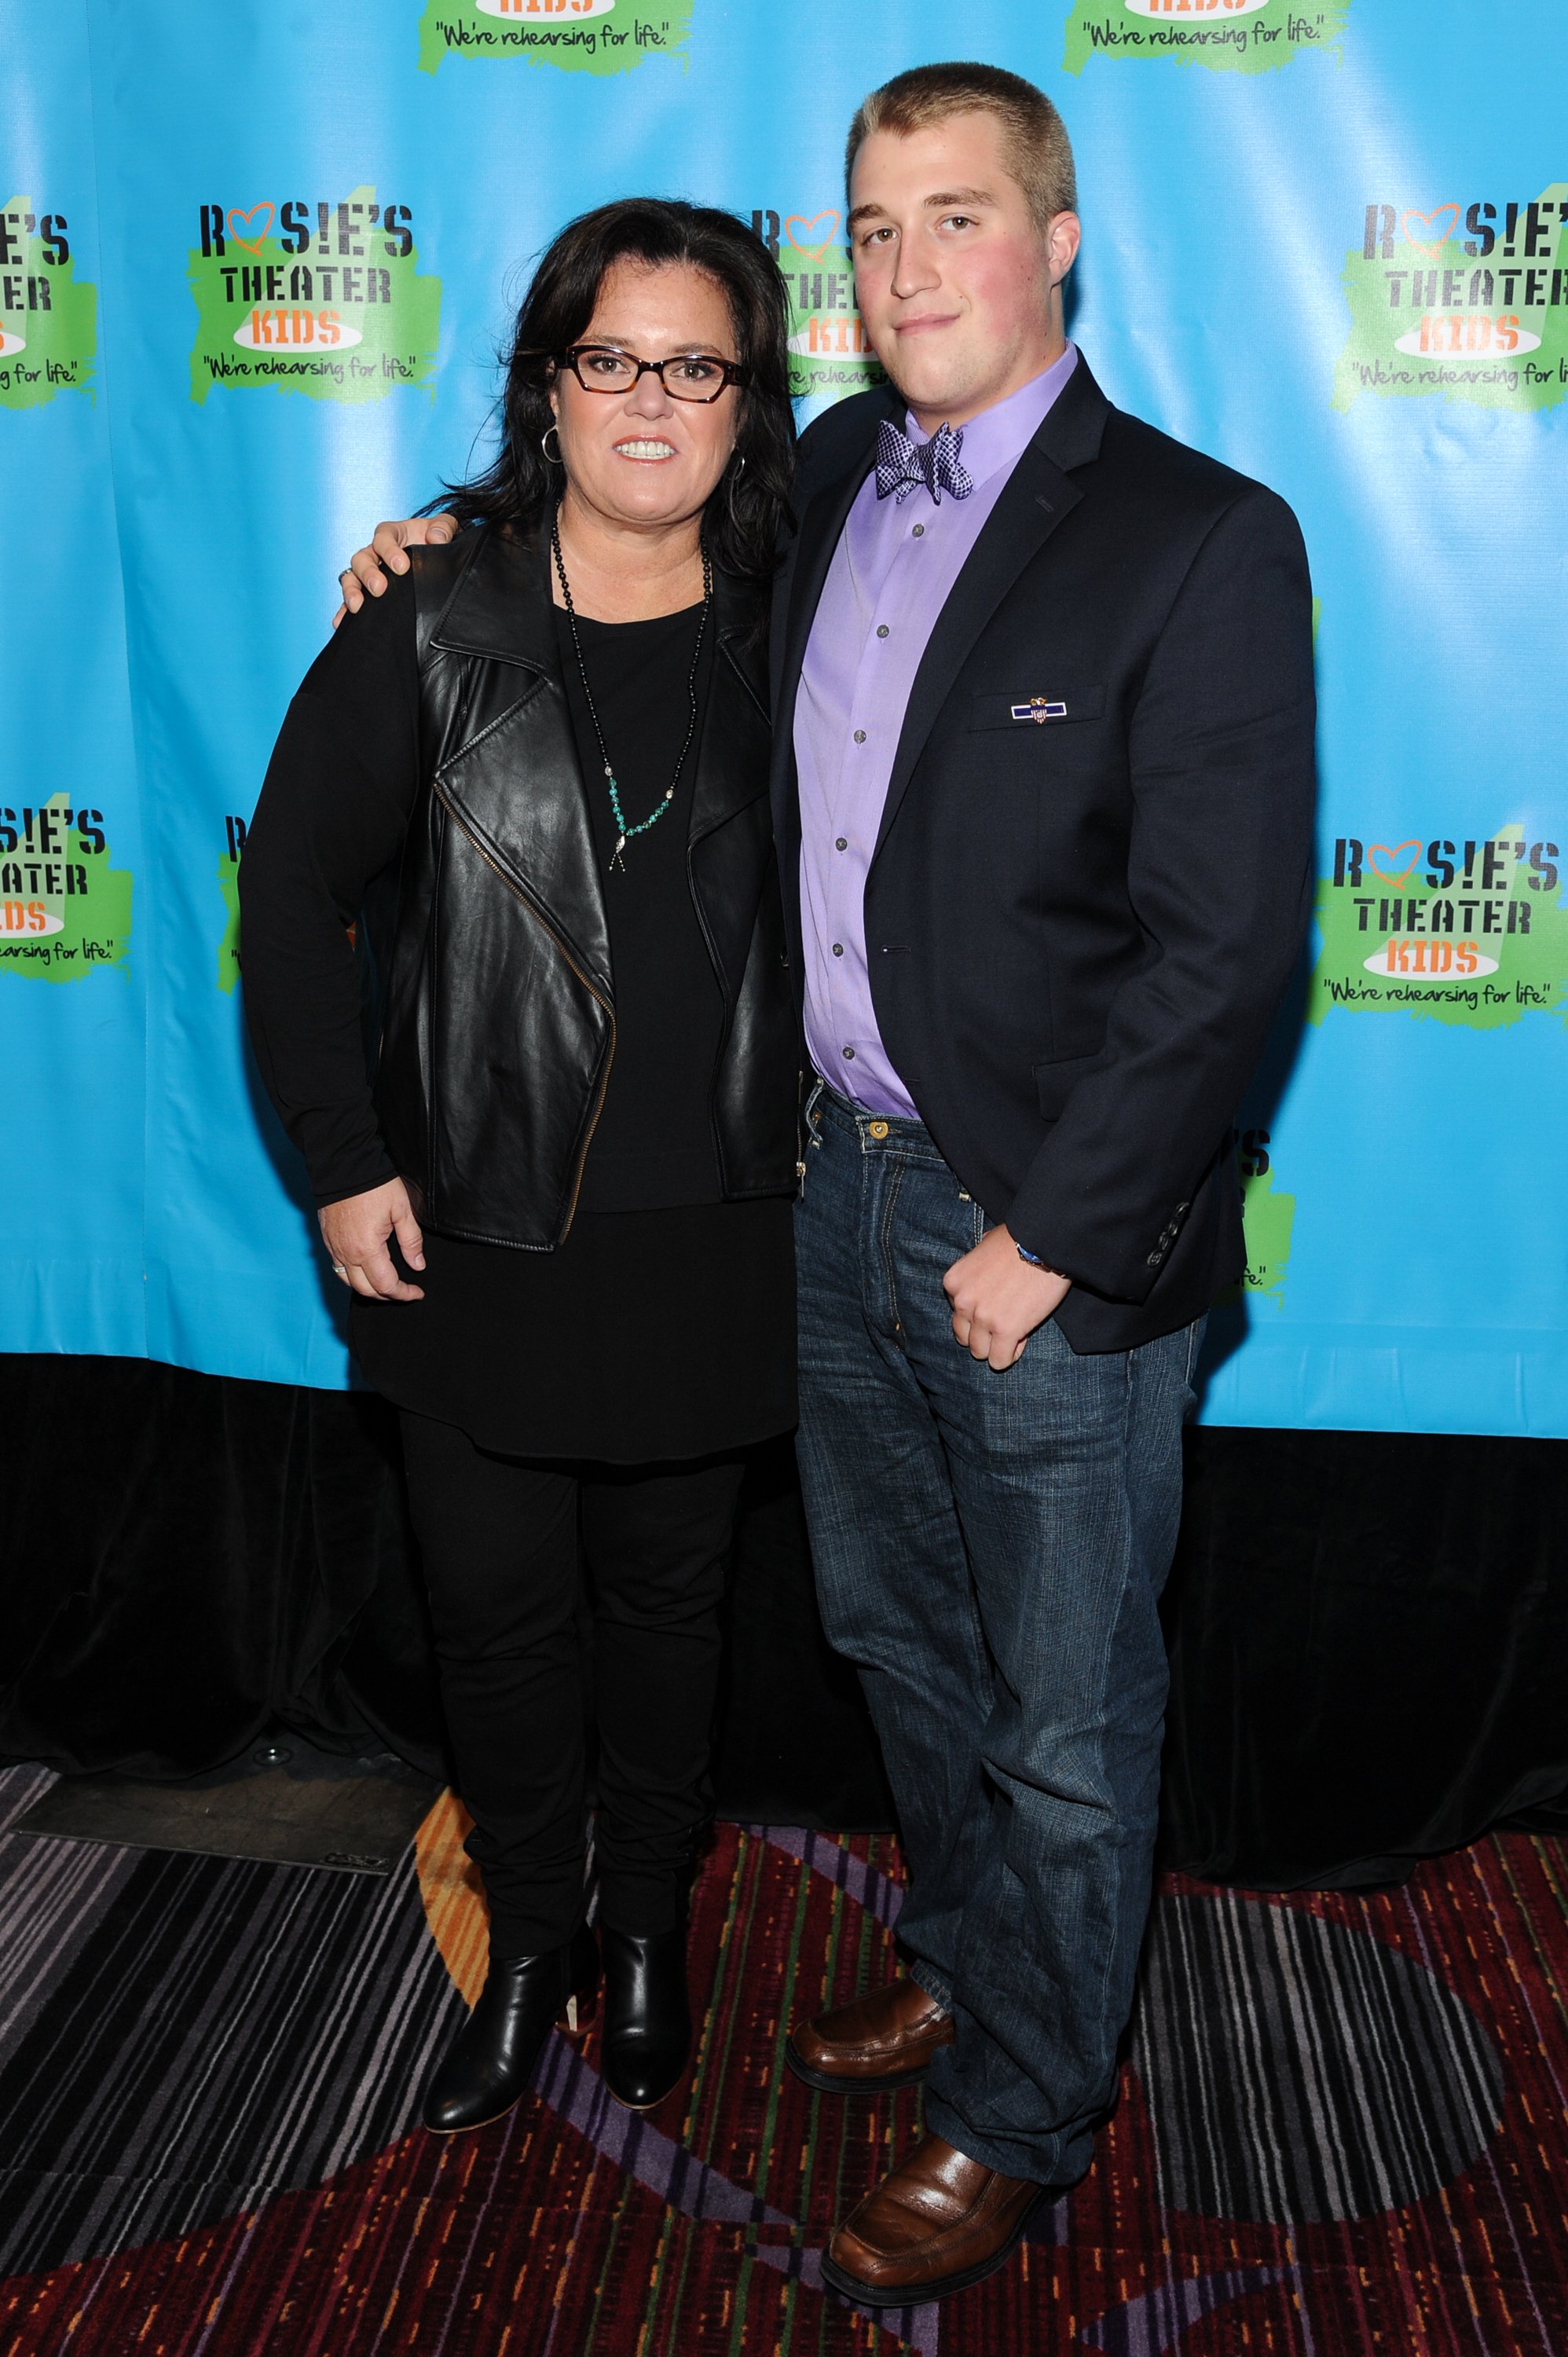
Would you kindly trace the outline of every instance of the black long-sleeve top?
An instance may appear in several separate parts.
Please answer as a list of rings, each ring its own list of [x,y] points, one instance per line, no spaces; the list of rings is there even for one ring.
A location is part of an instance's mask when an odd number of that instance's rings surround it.
[[[607,897],[616,995],[617,1053],[570,1233],[553,1254],[523,1253],[427,1234],[421,1303],[352,1302],[350,1341],[369,1379],[403,1407],[461,1425],[482,1446],[515,1454],[636,1461],[709,1454],[788,1427],[794,1418],[789,1204],[782,1200],[723,1203],[710,1108],[724,1004],[689,891],[685,856],[697,739],[665,815],[627,845],[624,873],[608,873],[618,831],[565,617],[558,613],[562,663]],[[362,976],[351,935],[368,884],[395,860],[420,785],[413,580],[405,576],[342,626],[295,695],[277,742],[242,863],[242,963],[250,1028],[262,1077],[324,1206],[397,1176],[378,1127],[369,1082]],[[577,624],[625,816],[633,823],[662,802],[689,722],[688,682],[700,608],[639,624]],[[697,676],[701,694],[712,666],[711,618]],[[723,1301],[722,1319],[698,1306]]]

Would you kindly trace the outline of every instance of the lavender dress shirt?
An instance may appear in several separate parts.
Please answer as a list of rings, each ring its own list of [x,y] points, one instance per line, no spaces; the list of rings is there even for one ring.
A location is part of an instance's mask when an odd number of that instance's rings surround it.
[[[1053,366],[964,426],[961,459],[974,486],[962,501],[945,496],[936,504],[922,485],[900,503],[894,495],[878,500],[874,470],[860,489],[831,564],[808,642],[793,723],[801,831],[800,880],[806,1039],[816,1071],[843,1095],[872,1114],[919,1118],[879,1037],[871,997],[865,936],[865,888],[910,692],[925,649],[954,583],[1014,468],[1072,372],[1079,355],[1071,343]],[[904,429],[917,444],[929,438],[907,416]]]

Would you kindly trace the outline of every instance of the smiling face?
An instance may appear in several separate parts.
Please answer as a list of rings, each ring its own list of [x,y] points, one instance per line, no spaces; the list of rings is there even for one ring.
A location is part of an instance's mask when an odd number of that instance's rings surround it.
[[[570,370],[561,370],[550,391],[570,500],[581,502],[598,521],[622,528],[664,531],[698,516],[732,456],[739,417],[740,392],[730,385],[711,404],[673,399],[656,374],[644,372],[629,391],[588,393]],[[623,260],[606,272],[590,324],[576,339],[655,361],[688,354],[737,360],[736,340],[725,296],[714,280],[687,264],[649,265]]]
[[[904,136],[886,130],[870,133],[855,153],[849,214],[858,307],[876,355],[921,426],[930,432],[944,420],[957,425],[1014,393],[1058,357],[1064,345],[1060,285],[1079,249],[1078,217],[1063,211],[1042,231],[1007,164],[1002,128],[995,115],[972,108]]]

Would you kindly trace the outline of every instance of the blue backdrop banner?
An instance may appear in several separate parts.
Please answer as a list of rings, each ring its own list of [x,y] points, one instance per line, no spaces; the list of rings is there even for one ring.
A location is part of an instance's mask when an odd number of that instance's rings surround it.
[[[1219,1423],[1568,1434],[1568,909],[1563,909],[1568,358],[1568,11],[1543,0],[964,0],[961,7],[727,0],[354,0],[317,11],[0,0],[0,66],[7,93],[0,194],[0,453],[14,570],[5,632],[0,834],[0,996],[8,1121],[0,1348],[145,1354],[217,1372],[337,1386],[349,1380],[340,1315],[295,1161],[260,1094],[242,1039],[235,880],[261,777],[287,699],[326,634],[337,568],[381,515],[405,512],[469,466],[489,428],[500,345],[532,256],[570,214],[636,190],[693,196],[753,221],[788,277],[801,419],[874,379],[844,245],[843,134],[863,91],[907,65],[957,53],[1014,68],[1053,95],[1075,138],[1086,230],[1071,328],[1113,400],[1278,489],[1303,520],[1317,591],[1323,802],[1316,934],[1234,1141],[1250,1242],[1246,1286],[1216,1317],[1204,1415]]]

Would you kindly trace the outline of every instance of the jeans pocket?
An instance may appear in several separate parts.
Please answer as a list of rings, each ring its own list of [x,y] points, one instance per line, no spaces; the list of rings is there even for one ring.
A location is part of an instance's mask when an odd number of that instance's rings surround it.
[[[796,1199],[800,1200],[804,1194],[809,1150],[821,1148],[821,1114],[818,1109],[827,1084],[818,1077],[806,1096],[800,1116],[800,1141],[797,1163]]]

